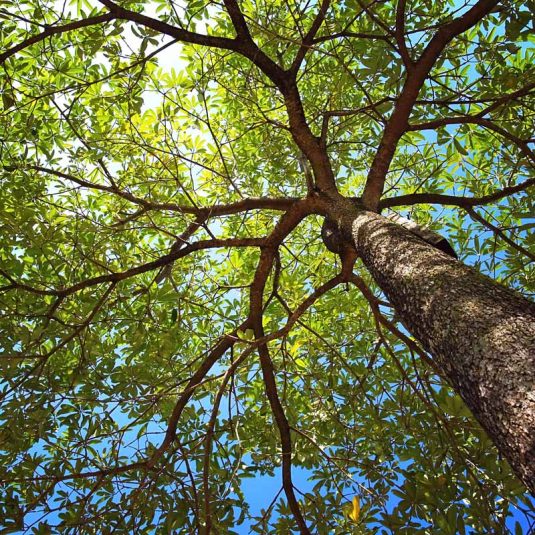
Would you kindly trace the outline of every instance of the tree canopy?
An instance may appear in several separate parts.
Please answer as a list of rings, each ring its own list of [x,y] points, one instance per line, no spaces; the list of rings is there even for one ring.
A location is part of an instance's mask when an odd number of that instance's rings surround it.
[[[525,533],[535,522],[535,509],[525,489],[427,353],[413,337],[353,250],[339,255],[328,250],[320,237],[328,195],[339,194],[383,214],[398,213],[445,236],[461,261],[528,297],[534,292],[533,212],[533,112],[535,83],[529,2],[397,0],[307,1],[223,0],[88,1],[8,0],[0,3],[1,178],[0,203],[0,397],[0,515],[7,530],[32,533],[307,533]],[[273,477],[281,489],[251,502],[251,483],[260,486]]]

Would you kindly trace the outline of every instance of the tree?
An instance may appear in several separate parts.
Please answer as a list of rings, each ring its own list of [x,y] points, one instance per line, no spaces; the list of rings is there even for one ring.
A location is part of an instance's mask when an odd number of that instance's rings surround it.
[[[518,478],[535,491],[534,335],[532,225],[529,221],[534,154],[531,148],[534,78],[529,36],[530,9],[520,2],[355,1],[342,3],[162,1],[37,2],[33,0],[1,6],[2,172],[1,326],[2,368],[2,515],[7,529],[43,533],[237,533],[244,529],[262,533],[413,533],[520,533],[523,525],[507,521],[510,515],[535,523],[533,506]],[[448,238],[460,262],[399,223],[398,212]],[[259,513],[248,503],[247,478],[262,482],[281,475],[281,492],[266,497]],[[313,483],[297,485],[296,469]]]

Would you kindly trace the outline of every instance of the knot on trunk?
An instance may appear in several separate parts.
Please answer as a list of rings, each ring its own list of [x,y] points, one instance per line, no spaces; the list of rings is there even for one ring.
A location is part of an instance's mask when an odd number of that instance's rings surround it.
[[[346,245],[346,241],[336,222],[328,217],[325,217],[321,231],[321,237],[323,242],[328,250],[334,253],[339,254],[343,251]]]

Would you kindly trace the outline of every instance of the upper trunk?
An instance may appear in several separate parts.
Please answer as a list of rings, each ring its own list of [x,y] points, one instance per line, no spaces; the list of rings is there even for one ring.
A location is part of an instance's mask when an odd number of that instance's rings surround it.
[[[425,242],[407,230],[374,213],[354,210],[350,219],[347,209],[342,209],[345,231],[350,232],[359,255],[410,331],[434,358],[438,366],[463,399],[522,481],[535,495],[535,305],[528,300],[448,256]]]

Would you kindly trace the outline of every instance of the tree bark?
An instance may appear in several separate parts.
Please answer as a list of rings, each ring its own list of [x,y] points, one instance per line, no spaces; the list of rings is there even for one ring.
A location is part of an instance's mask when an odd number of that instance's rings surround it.
[[[377,283],[387,296],[407,327],[436,361],[439,368],[468,406],[522,481],[535,495],[535,305],[523,297],[438,250],[402,227],[372,212],[354,210],[350,217],[346,207],[340,220],[346,233],[351,235],[356,249]]]

